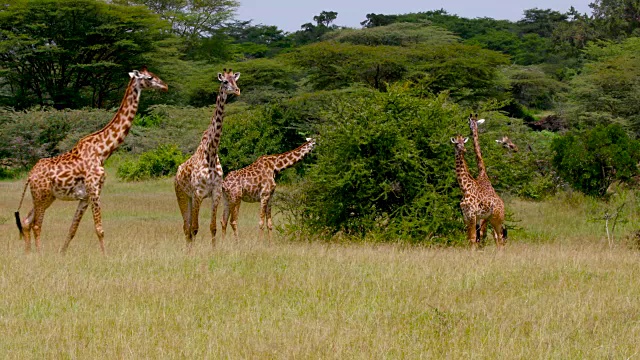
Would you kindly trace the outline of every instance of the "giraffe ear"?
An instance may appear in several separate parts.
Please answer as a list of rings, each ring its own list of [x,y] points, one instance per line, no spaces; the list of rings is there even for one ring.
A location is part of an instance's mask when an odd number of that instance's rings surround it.
[[[237,81],[239,79],[240,75],[239,71],[238,73],[237,71],[234,75],[234,80]]]
[[[468,139],[468,137],[465,137],[464,139],[464,143],[467,143]]]
[[[495,141],[500,144],[501,142],[502,144],[502,140],[500,140],[496,139]]]
[[[131,72],[129,72],[129,76],[132,78],[139,78],[140,76],[140,72],[138,70],[134,70]]]
[[[480,119],[476,121],[478,122],[476,123],[481,124],[485,122],[485,119]]]
[[[454,144],[456,143],[455,138],[451,137],[450,139],[451,143],[455,143]]]
[[[220,82],[224,81],[223,75],[222,73],[218,73],[218,76],[217,77]]]

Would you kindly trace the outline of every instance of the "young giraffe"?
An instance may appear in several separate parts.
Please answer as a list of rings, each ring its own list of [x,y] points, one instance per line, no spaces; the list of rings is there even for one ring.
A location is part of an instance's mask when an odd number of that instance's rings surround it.
[[[315,147],[315,140],[307,137],[307,141],[296,149],[280,154],[262,156],[252,164],[244,168],[229,173],[224,180],[222,188],[224,209],[221,223],[223,238],[226,234],[227,223],[229,219],[236,239],[238,239],[237,228],[237,221],[241,202],[261,202],[261,208],[259,226],[261,239],[263,235],[263,229],[266,221],[268,232],[268,240],[271,241],[272,220],[271,215],[271,199],[276,187],[275,174],[301,161]]]
[[[151,88],[168,91],[167,85],[144,67],[141,71],[135,70],[128,74],[131,78],[119,109],[111,121],[102,129],[79,140],[75,147],[69,151],[56,157],[40,159],[30,171],[16,215],[16,223],[25,242],[25,251],[30,252],[30,230],[34,233],[36,250],[40,251],[40,235],[45,211],[56,199],[70,201],[79,201],[67,238],[60,250],[64,254],[75,235],[80,221],[90,202],[91,203],[95,227],[102,253],[106,252],[103,241],[104,233],[102,226],[100,196],[105,179],[104,162],[119,146],[123,142],[129,131],[138,108],[141,90]],[[24,220],[20,220],[19,211],[28,185],[30,186],[33,203],[33,208]]]
[[[495,197],[499,200],[498,203],[501,204],[502,212],[504,212],[504,204],[502,200],[495,191],[487,174],[480,148],[478,132],[478,124],[484,123],[485,119],[478,119],[478,115],[471,114],[469,117],[469,125],[472,135],[478,170],[478,175],[476,179],[478,183],[487,195]],[[483,241],[486,233],[487,223],[487,219],[481,219],[479,224],[476,224],[476,237],[479,242]],[[503,239],[506,240],[507,236],[507,231],[505,226],[503,229]]]
[[[471,243],[473,249],[477,248],[479,239],[477,236],[476,224],[478,219],[487,219],[491,224],[494,230],[494,237],[498,248],[501,249],[504,245],[503,231],[504,213],[504,206],[502,200],[494,193],[488,192],[485,185],[473,178],[469,172],[464,156],[466,151],[465,144],[469,139],[458,135],[450,140],[455,146],[456,177],[463,194],[463,198],[460,204],[467,230],[467,235],[468,239]]]
[[[500,144],[506,149],[510,151],[517,152],[518,152],[518,148],[516,144],[511,141],[507,136],[503,136],[502,139],[498,139],[494,141],[496,141],[496,143]]]
[[[183,219],[183,228],[189,250],[198,231],[198,219],[200,206],[204,198],[212,196],[212,214],[210,226],[212,246],[215,245],[217,206],[220,198],[223,174],[218,155],[218,149],[221,136],[224,117],[224,106],[229,94],[240,95],[240,90],[235,82],[240,78],[240,73],[233,73],[230,68],[228,73],[225,68],[222,73],[218,73],[218,79],[221,83],[216,101],[216,108],[209,127],[204,133],[201,141],[195,153],[177,169],[174,185],[177,199]]]

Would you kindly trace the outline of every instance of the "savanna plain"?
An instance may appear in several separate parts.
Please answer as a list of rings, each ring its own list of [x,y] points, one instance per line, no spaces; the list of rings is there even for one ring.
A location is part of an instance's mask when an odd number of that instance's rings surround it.
[[[77,203],[56,201],[46,213],[43,229],[43,251],[26,255],[13,219],[24,181],[0,181],[0,258],[0,357],[5,358],[192,358],[361,358],[610,359],[640,359],[640,254],[635,248],[636,243],[623,235],[632,231],[638,217],[635,198],[627,200],[625,221],[618,224],[612,244],[607,239],[604,222],[589,220],[600,206],[579,195],[564,194],[539,203],[506,198],[507,207],[517,221],[505,250],[499,253],[489,239],[482,251],[472,252],[466,247],[436,248],[419,245],[290,241],[276,234],[272,245],[259,240],[257,228],[258,206],[244,203],[240,215],[240,240],[236,242],[229,234],[212,249],[209,234],[210,201],[206,201],[201,212],[199,233],[192,254],[187,254],[171,179],[131,183],[119,182],[111,171],[103,191],[102,200],[107,256],[101,256],[88,210],[66,256],[56,252],[65,239]],[[24,215],[30,209],[31,200],[28,194],[21,210]],[[279,225],[285,218],[276,214],[273,221]]]

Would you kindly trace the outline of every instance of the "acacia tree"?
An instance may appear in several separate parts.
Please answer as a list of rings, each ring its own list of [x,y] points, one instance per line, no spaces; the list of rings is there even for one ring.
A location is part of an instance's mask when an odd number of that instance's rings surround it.
[[[155,40],[159,38],[163,24],[158,18],[143,7],[124,7],[93,0],[19,0],[11,2],[0,11],[0,86],[8,95],[0,101],[6,105],[23,108],[35,105],[51,105],[57,108],[79,107],[88,105],[102,107],[109,104],[110,95],[121,88],[127,72],[144,64],[144,54],[153,49]]]
[[[186,53],[191,53],[201,45],[202,41],[217,36],[224,23],[232,18],[234,12],[238,7],[240,3],[236,0],[115,0],[116,3],[131,5],[143,5],[159,15],[170,24],[170,32],[182,39],[183,43],[182,51]]]

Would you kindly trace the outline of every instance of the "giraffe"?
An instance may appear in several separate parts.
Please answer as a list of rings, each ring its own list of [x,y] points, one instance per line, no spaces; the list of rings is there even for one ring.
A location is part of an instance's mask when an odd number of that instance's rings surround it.
[[[472,177],[469,171],[464,157],[466,152],[465,145],[468,139],[459,135],[450,139],[455,147],[456,178],[463,193],[463,197],[460,206],[463,213],[464,221],[467,228],[467,237],[471,244],[473,250],[477,249],[479,239],[477,235],[476,224],[478,219],[487,219],[491,224],[494,230],[494,237],[498,248],[502,249],[506,235],[503,227],[504,217],[504,205],[501,199],[495,193],[489,192],[484,185]]]
[[[116,150],[126,137],[133,123],[133,119],[137,111],[141,90],[151,88],[167,91],[168,87],[161,79],[143,67],[140,71],[134,70],[129,73],[130,80],[120,107],[110,122],[102,129],[83,138],[69,151],[56,157],[40,159],[31,170],[24,187],[18,211],[15,212],[16,222],[21,235],[25,241],[25,252],[31,252],[30,230],[34,233],[36,250],[40,251],[40,237],[45,210],[57,199],[67,201],[79,201],[66,241],[60,249],[60,253],[65,253],[77,230],[80,221],[89,204],[91,204],[96,234],[98,238],[101,252],[105,254],[104,233],[102,226],[100,196],[105,179],[104,161]],[[28,185],[30,188],[33,201],[33,208],[24,220],[20,220],[19,212]]]
[[[512,142],[507,136],[503,136],[502,139],[495,139],[496,143],[500,144],[506,149],[510,151],[517,152],[518,152],[518,148],[517,145]]]
[[[470,129],[471,130],[478,169],[478,175],[476,179],[477,182],[483,190],[483,192],[489,196],[497,198],[502,205],[503,213],[504,211],[504,205],[502,201],[495,191],[487,174],[483,158],[481,153],[478,132],[478,124],[483,124],[486,119],[478,119],[478,114],[470,114],[468,121]],[[476,224],[476,238],[480,243],[484,238],[486,233],[487,223],[487,219],[480,219],[479,223]],[[506,241],[506,226],[503,231],[504,231],[503,237]]]
[[[224,106],[229,94],[240,95],[240,90],[235,82],[240,78],[240,73],[234,73],[230,70],[223,69],[223,73],[218,73],[218,79],[221,83],[216,101],[216,108],[209,127],[204,133],[200,143],[194,154],[179,167],[175,176],[174,187],[178,203],[183,220],[183,229],[189,251],[192,246],[193,240],[198,231],[198,219],[200,206],[204,198],[212,197],[212,211],[210,227],[212,247],[215,245],[217,207],[221,193],[223,172],[218,155],[218,149],[221,136],[224,117]]]
[[[281,154],[271,155],[264,155],[247,167],[231,172],[225,178],[222,186],[224,210],[221,221],[222,233],[225,237],[227,224],[229,219],[236,240],[238,239],[237,228],[237,221],[241,202],[260,202],[261,206],[259,226],[260,232],[260,238],[263,238],[263,231],[266,220],[268,241],[271,242],[271,231],[273,227],[271,216],[271,199],[276,187],[275,174],[301,161],[315,147],[315,139],[307,138],[305,143],[293,150]]]

